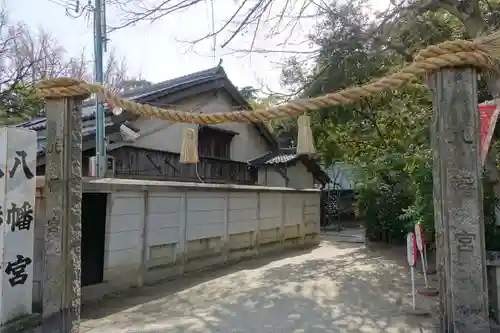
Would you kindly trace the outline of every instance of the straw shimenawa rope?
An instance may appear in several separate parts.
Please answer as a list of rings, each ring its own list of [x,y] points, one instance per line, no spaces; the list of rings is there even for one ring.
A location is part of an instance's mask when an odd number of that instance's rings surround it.
[[[86,96],[92,93],[96,93],[100,99],[135,114],[175,122],[199,124],[216,124],[228,122],[260,122],[278,118],[299,116],[320,109],[331,106],[352,104],[387,90],[393,90],[424,75],[445,67],[472,66],[478,68],[492,68],[495,62],[500,56],[500,31],[488,36],[471,41],[459,40],[446,42],[421,50],[416,56],[413,63],[395,73],[358,87],[354,87],[313,98],[297,100],[284,104],[263,109],[206,114],[159,108],[153,106],[122,99],[102,86],[67,78],[59,78],[40,82],[37,87],[37,94],[43,98],[57,98]]]

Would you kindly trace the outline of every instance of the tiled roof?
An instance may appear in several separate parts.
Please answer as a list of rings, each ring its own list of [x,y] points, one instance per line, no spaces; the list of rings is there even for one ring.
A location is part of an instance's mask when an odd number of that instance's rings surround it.
[[[222,67],[216,67],[208,69],[164,81],[154,84],[149,87],[141,88],[123,95],[124,98],[136,100],[149,95],[159,92],[163,92],[170,89],[179,88],[182,86],[188,85],[196,83],[197,84],[205,80],[212,80],[217,77],[225,77],[226,75]]]
[[[262,162],[265,164],[285,164],[290,162],[298,158],[300,156],[296,154],[282,154],[272,157],[265,161]]]
[[[36,131],[40,131],[46,129],[46,116],[39,116],[17,125],[16,127],[20,127]],[[84,105],[82,108],[82,126],[89,126],[88,121],[95,119],[95,105]],[[89,103],[84,103],[87,104]]]
[[[264,165],[285,164],[290,163],[298,159],[301,155],[296,154],[296,150],[293,148],[282,148],[277,151],[267,153],[260,157],[254,159],[248,162],[249,164],[254,165]]]
[[[296,150],[293,148],[290,149],[281,149],[278,151],[268,153],[262,156],[249,161],[248,160],[248,164],[256,167],[270,165],[288,165],[295,162],[299,160],[305,165],[309,172],[311,172],[315,178],[325,184],[331,180],[326,173],[322,169],[316,161],[315,159],[307,155],[301,154],[296,154]]]
[[[37,153],[39,154],[43,154],[45,149],[46,143],[46,137],[45,135],[41,135],[39,134],[37,138]],[[82,128],[82,138],[88,137],[90,136],[94,136],[96,132],[96,125],[91,125],[93,126],[89,126]],[[113,124],[112,122],[107,122],[106,125],[106,129],[110,128]],[[29,129],[36,130],[35,128],[29,128],[28,126]]]

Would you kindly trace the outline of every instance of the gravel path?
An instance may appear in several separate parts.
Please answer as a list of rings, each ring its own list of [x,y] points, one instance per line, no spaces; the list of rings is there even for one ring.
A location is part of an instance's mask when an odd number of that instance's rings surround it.
[[[386,248],[368,249],[362,244],[339,243],[329,236],[325,236],[321,246],[311,250],[289,253],[285,256],[258,259],[238,264],[223,270],[199,273],[194,276],[141,289],[113,298],[103,300],[97,304],[84,307],[81,332],[90,333],[137,333],[170,332],[192,333],[196,332],[249,333],[348,333],[352,332],[385,333],[436,332],[431,318],[408,317],[401,313],[400,306],[408,305],[411,300],[409,275],[405,262],[403,248]],[[420,306],[435,312],[435,299],[417,297]],[[418,274],[418,285],[423,285],[422,277]]]

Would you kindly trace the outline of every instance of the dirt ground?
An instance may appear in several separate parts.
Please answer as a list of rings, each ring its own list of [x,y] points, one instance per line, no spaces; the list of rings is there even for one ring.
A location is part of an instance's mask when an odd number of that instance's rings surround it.
[[[401,306],[409,305],[411,301],[409,272],[404,259],[405,252],[403,248],[368,248],[363,244],[340,243],[333,237],[325,235],[320,247],[309,250],[289,253],[285,256],[265,258],[244,262],[222,270],[198,273],[181,279],[135,290],[83,307],[81,332],[92,333],[120,333],[131,332],[140,333],[165,332],[280,333],[342,333],[356,332],[385,333],[435,332],[435,319],[408,317],[401,310]],[[418,305],[435,313],[436,299],[421,296],[417,298]],[[423,285],[422,275],[417,274],[419,287]]]

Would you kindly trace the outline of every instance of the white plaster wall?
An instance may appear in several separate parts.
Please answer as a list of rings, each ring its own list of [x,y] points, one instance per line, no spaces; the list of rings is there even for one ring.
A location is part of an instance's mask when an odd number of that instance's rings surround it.
[[[267,186],[276,187],[289,187],[297,189],[309,189],[314,188],[314,177],[300,161],[297,164],[286,169],[286,174],[289,179],[288,186],[285,178],[272,167],[263,167],[259,169],[258,178],[258,184]],[[285,169],[282,170],[285,172]]]
[[[307,168],[300,161],[295,165],[287,168],[287,175],[289,179],[288,187],[291,187],[297,189],[309,189],[314,187],[314,179],[312,173],[308,172]]]
[[[196,127],[196,125],[172,123],[165,121],[141,118],[134,122],[134,126],[137,126],[140,130],[141,137],[135,142],[131,144],[132,146],[180,153],[182,133],[182,130],[187,127]],[[269,151],[266,141],[252,124],[244,123],[228,123],[214,126],[240,133],[233,138],[231,146],[231,159],[237,161],[245,162],[251,159],[261,156]],[[230,100],[222,93],[207,93],[180,103],[178,107],[203,113],[227,112],[233,109]]]
[[[271,167],[263,167],[259,169],[258,178],[258,184],[261,185],[273,187],[286,187],[286,181],[284,177],[273,168]]]

